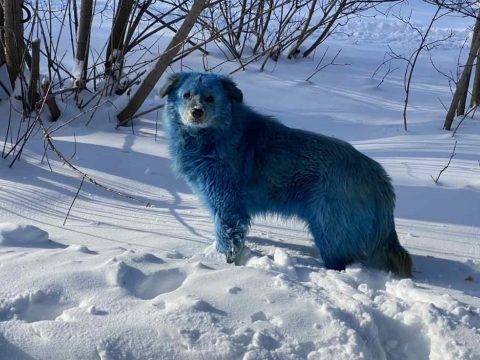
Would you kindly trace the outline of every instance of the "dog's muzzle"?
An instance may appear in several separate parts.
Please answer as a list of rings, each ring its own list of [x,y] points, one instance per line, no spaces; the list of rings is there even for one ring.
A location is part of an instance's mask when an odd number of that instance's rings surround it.
[[[199,108],[195,108],[191,110],[191,115],[193,122],[200,123],[204,115],[204,113],[203,109]]]

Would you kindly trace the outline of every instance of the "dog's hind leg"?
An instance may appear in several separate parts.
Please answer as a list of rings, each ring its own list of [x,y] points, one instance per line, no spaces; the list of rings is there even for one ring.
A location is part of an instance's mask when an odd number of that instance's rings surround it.
[[[340,271],[345,270],[346,266],[354,262],[348,257],[343,255],[334,247],[328,245],[329,241],[318,234],[313,234],[315,243],[320,252],[323,261],[326,268],[328,269]]]
[[[313,236],[316,245],[319,251],[325,266],[328,269],[336,270],[340,271],[345,269],[347,265],[351,264],[354,260],[352,254],[351,244],[347,241],[341,241],[347,234],[343,234],[339,228],[339,224],[333,222],[327,226],[323,226],[318,217],[314,220],[309,222],[309,228]]]

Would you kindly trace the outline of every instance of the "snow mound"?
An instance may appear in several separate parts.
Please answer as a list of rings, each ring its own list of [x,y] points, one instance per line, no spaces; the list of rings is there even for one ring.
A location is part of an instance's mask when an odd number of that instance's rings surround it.
[[[403,47],[407,44],[418,44],[420,40],[419,34],[404,22],[398,19],[386,19],[376,18],[360,17],[352,20],[342,27],[342,31],[334,34],[333,37],[338,40],[344,40],[360,43],[376,43],[383,44],[385,43],[399,45]],[[430,29],[429,36],[429,41],[437,41],[439,46],[446,49],[457,49],[462,47],[465,42],[470,36],[470,30],[466,28],[453,28],[449,26],[435,26]],[[424,34],[427,30],[428,24],[413,23],[413,25],[420,29]]]
[[[9,223],[0,223],[0,245],[20,246],[24,245],[33,244],[44,243],[49,241],[49,233],[35,226],[31,225],[24,225]]]
[[[8,284],[15,284],[6,292],[0,292],[0,326],[4,329],[0,339],[0,349],[6,349],[0,358],[22,359],[41,352],[44,358],[63,359],[74,353],[81,359],[99,358],[110,359],[137,358],[166,359],[328,359],[469,359],[477,359],[475,345],[479,340],[480,310],[455,298],[455,292],[445,293],[445,289],[411,279],[399,280],[384,272],[353,266],[342,272],[327,270],[315,258],[276,248],[270,253],[266,247],[252,249],[245,266],[228,265],[202,254],[187,258],[167,258],[168,251],[125,250],[118,247],[105,247],[96,253],[53,248],[45,250],[29,249],[20,257],[13,251],[0,255],[6,265],[0,268],[0,277]],[[429,279],[442,272],[442,264],[429,257],[417,262],[417,271]],[[28,272],[28,276],[18,277],[13,269],[19,267]],[[33,333],[33,327],[41,336],[24,337],[25,332]],[[471,277],[476,279],[479,274],[476,270]]]

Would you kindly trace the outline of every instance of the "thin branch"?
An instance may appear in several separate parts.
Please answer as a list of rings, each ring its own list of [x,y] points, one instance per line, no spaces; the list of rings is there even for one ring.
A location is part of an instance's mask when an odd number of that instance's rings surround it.
[[[160,104],[142,112],[136,114],[130,118],[118,123],[116,127],[117,128],[125,125],[131,120],[135,119],[152,112],[164,107],[164,103]]]
[[[475,113],[478,108],[478,105],[475,106],[471,107],[463,116],[462,118],[457,125],[454,130],[452,134],[452,137],[454,137],[456,133],[460,126],[468,115],[471,113],[472,113],[472,119]]]
[[[75,195],[69,208],[63,223],[63,226],[65,226],[67,220],[71,210],[78,196],[84,182],[85,178],[86,177],[82,177],[82,179],[79,186],[77,191]]]
[[[456,139],[454,146],[454,147],[449,160],[446,166],[441,170],[436,178],[433,178],[433,176],[430,176],[435,183],[437,184],[442,174],[449,166],[455,154],[455,150],[457,145],[457,141]]]
[[[320,66],[324,59],[327,52],[328,52],[328,48],[327,48],[319,62],[316,67],[316,69],[305,81],[309,82],[311,78],[324,69],[329,66],[346,66],[351,65],[348,63],[339,64],[341,63],[335,63],[335,61],[340,53],[341,53],[342,49],[339,49],[330,62],[321,66]]]
[[[96,186],[97,186],[108,192],[110,192],[137,202],[147,207],[153,207],[153,205],[129,194],[125,193],[102,184],[97,181],[89,175],[79,169],[70,162],[66,158],[55,146],[51,137],[40,116],[37,116],[37,120],[43,132],[46,141],[51,150],[55,153],[62,162],[75,172],[88,181]]]

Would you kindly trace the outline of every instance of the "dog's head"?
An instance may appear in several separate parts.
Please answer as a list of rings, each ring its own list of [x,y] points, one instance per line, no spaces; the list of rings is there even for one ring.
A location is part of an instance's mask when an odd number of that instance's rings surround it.
[[[231,117],[231,107],[233,102],[242,103],[243,99],[243,95],[232,80],[226,77],[213,74],[193,73],[175,73],[169,77],[159,93],[161,97],[168,96],[166,105],[167,111],[174,111],[183,125],[187,126],[204,128],[210,126],[223,126],[222,122],[228,122]]]

